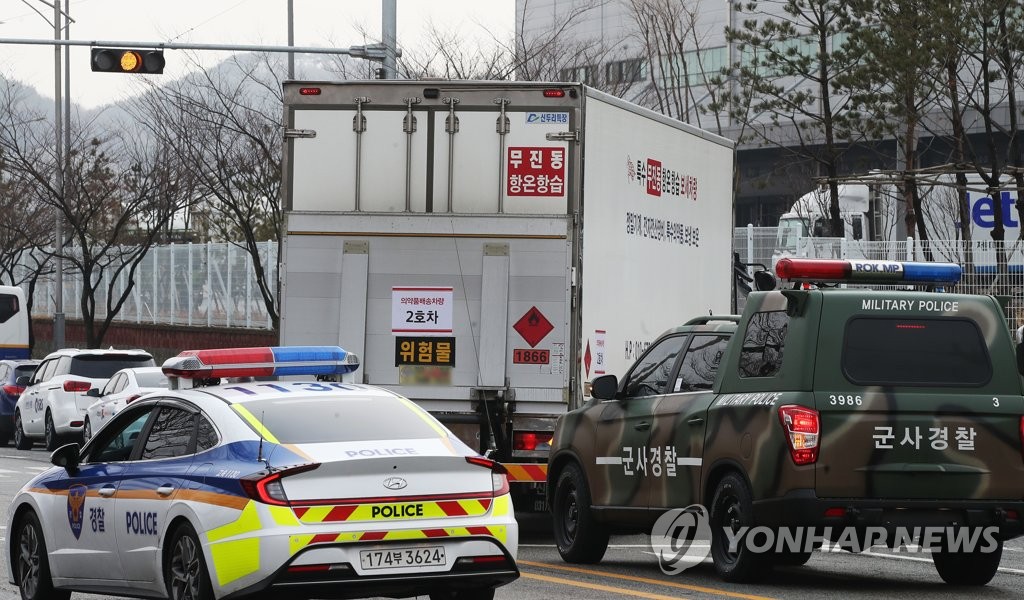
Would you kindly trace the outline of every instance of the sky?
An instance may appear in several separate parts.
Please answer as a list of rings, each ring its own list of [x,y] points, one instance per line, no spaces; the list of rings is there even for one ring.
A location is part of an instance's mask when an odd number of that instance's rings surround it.
[[[287,45],[287,0],[70,0],[71,40],[167,42],[207,44],[232,44]],[[397,38],[399,48],[421,48],[429,24],[443,30],[455,30],[461,38],[488,45],[491,39],[511,40],[514,32],[514,0],[397,0]],[[350,46],[378,43],[381,33],[381,1],[375,0],[294,0],[295,46]],[[90,49],[85,46],[72,46],[70,51],[72,100],[83,108],[92,108],[128,98],[139,90],[134,74],[93,73],[90,68]],[[54,97],[54,46],[0,44],[0,74],[33,86],[41,95]],[[0,39],[52,39],[54,10],[49,0],[0,0]],[[187,73],[188,61],[181,57],[182,50],[166,50],[164,74],[149,77],[176,78]],[[210,67],[227,55],[203,50],[199,57]]]

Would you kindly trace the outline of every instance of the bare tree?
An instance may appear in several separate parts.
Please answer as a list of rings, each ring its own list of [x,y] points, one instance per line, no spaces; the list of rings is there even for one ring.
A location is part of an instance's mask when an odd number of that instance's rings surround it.
[[[159,233],[178,209],[178,174],[181,165],[169,161],[159,152],[142,152],[126,128],[117,135],[93,132],[94,124],[73,123],[68,171],[63,191],[57,187],[54,175],[59,169],[51,141],[40,128],[26,127],[17,107],[17,98],[11,98],[10,110],[0,111],[0,150],[6,158],[6,165],[25,186],[29,186],[45,211],[64,220],[67,238],[56,243],[53,251],[82,276],[82,292],[78,299],[88,347],[99,347],[111,323],[133,290],[136,269]],[[47,231],[38,232],[38,238],[23,229],[29,244],[41,249],[51,241]]]
[[[190,77],[151,90],[133,110],[137,119],[145,124],[153,137],[189,171],[195,185],[190,205],[193,216],[202,214],[214,237],[233,243],[249,254],[260,294],[275,328],[279,325],[279,311],[276,296],[276,282],[270,279],[264,265],[260,242],[271,240],[280,243],[282,235],[281,187],[282,133],[280,122],[282,111],[281,75],[284,71],[283,64],[264,54],[237,55],[215,69],[204,68],[196,61],[197,71]]]

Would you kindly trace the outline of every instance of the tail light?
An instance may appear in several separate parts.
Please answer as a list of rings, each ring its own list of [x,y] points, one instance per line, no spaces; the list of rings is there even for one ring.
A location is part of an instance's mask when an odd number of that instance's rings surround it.
[[[243,489],[249,497],[262,503],[281,506],[289,506],[289,501],[285,493],[281,480],[286,477],[309,471],[319,467],[320,463],[309,463],[292,467],[271,473],[261,472],[246,477],[240,480]]]
[[[477,465],[491,470],[492,474],[492,495],[495,497],[509,493],[510,489],[507,477],[507,471],[505,467],[499,463],[490,459],[480,456],[470,456],[465,458],[468,463]]]
[[[1022,458],[1024,458],[1024,416],[1020,416],[1019,429],[1021,444],[1021,448]]]
[[[132,402],[138,399],[143,395],[141,394],[134,394],[125,399],[126,404],[130,404]]]
[[[779,418],[786,434],[788,444],[793,462],[798,465],[805,465],[815,463],[818,455],[820,432],[820,421],[818,411],[806,407],[794,405],[787,405],[779,408]]]
[[[541,432],[517,431],[513,433],[513,449],[527,451],[549,451],[553,437],[553,432]]]
[[[21,395],[25,388],[26,387],[22,386],[11,384],[7,384],[2,387],[3,391],[8,395],[13,397],[17,397]]]
[[[91,382],[71,380],[68,380],[63,383],[63,390],[66,392],[87,392],[92,386]]]

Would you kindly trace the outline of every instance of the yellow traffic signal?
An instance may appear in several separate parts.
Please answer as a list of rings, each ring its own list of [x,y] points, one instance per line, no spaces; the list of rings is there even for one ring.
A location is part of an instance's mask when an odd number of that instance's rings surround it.
[[[165,63],[162,50],[149,50],[98,48],[92,48],[91,71],[99,72],[128,73],[162,74]]]

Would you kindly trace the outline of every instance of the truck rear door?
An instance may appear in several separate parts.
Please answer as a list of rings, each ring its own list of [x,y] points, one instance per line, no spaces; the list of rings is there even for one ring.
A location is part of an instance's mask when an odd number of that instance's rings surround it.
[[[830,498],[931,499],[1018,499],[1024,496],[1024,464],[1021,453],[1021,422],[1024,404],[1008,331],[997,303],[990,297],[890,292],[840,293],[824,301],[815,371],[815,403],[820,413],[822,438],[816,472],[817,496]]]

